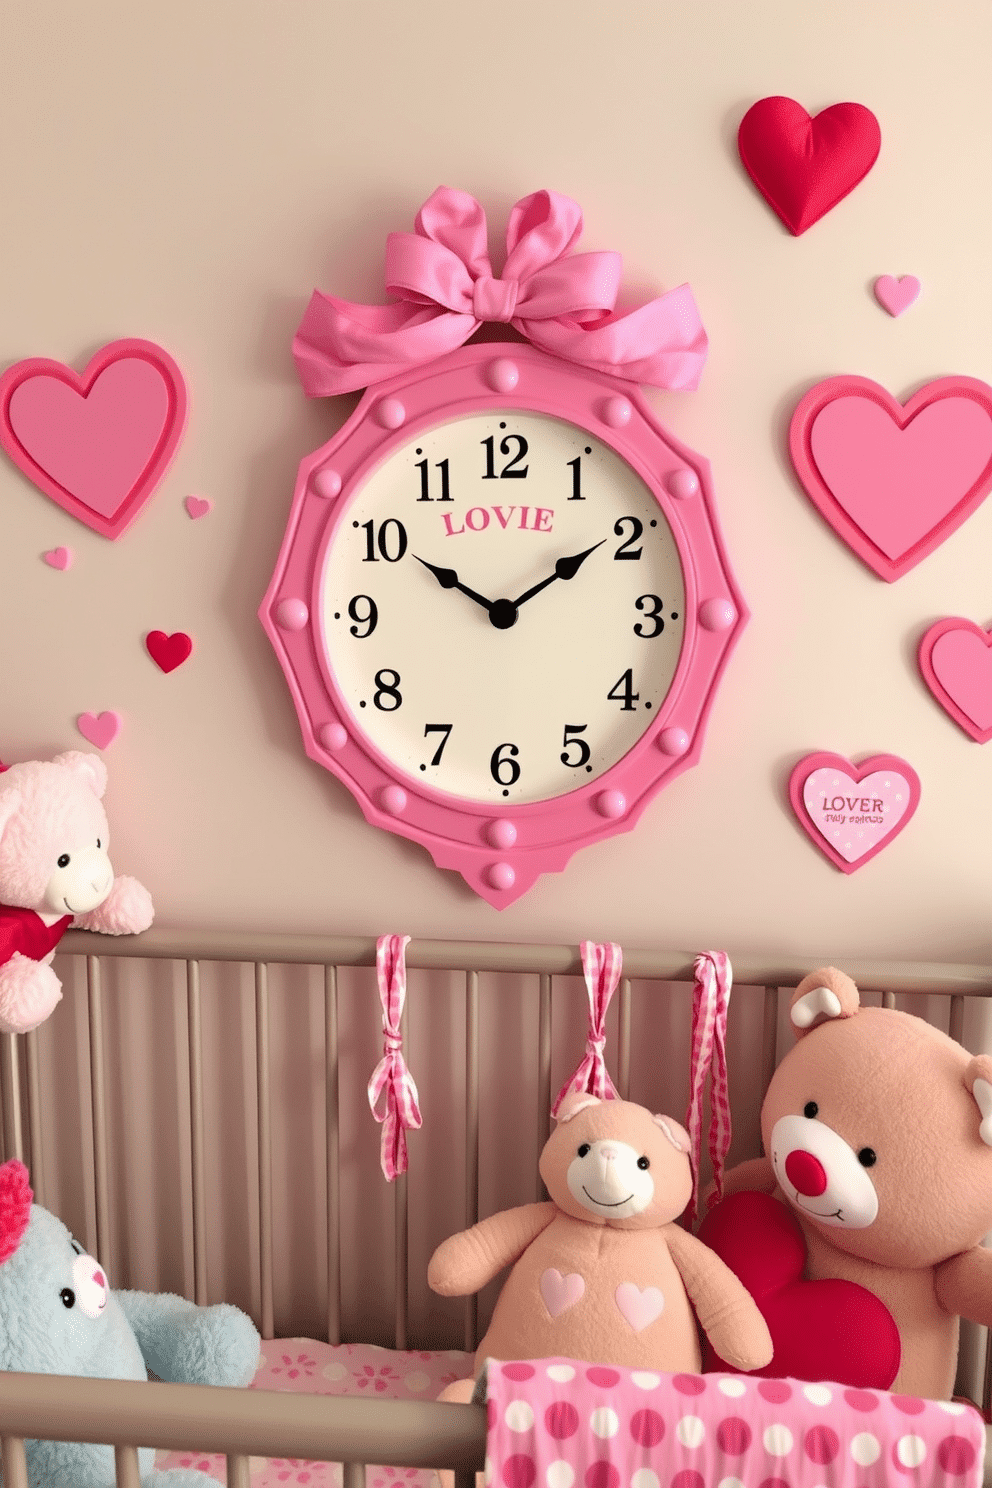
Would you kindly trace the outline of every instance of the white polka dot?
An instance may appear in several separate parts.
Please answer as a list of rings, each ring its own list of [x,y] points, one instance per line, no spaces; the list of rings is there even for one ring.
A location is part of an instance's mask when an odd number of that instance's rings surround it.
[[[617,1413],[609,1407],[600,1407],[593,1411],[590,1420],[590,1428],[594,1435],[600,1438],[605,1439],[615,1437],[619,1430],[619,1419]]]
[[[769,1455],[777,1457],[785,1457],[791,1451],[794,1444],[794,1439],[790,1430],[783,1423],[775,1423],[765,1429],[762,1440],[765,1448]]]
[[[901,1437],[896,1446],[896,1455],[900,1463],[905,1467],[913,1469],[919,1467],[925,1459],[927,1454],[927,1448],[924,1439],[917,1435],[912,1434]]]
[[[864,1432],[856,1435],[852,1438],[850,1445],[850,1453],[857,1466],[866,1467],[873,1465],[879,1458],[881,1454],[881,1448],[877,1439],[872,1433]]]
[[[638,1388],[645,1391],[655,1390],[661,1384],[661,1376],[652,1372],[636,1371],[630,1375],[631,1382]]]
[[[526,1400],[513,1400],[506,1408],[504,1415],[504,1421],[510,1431],[517,1433],[530,1431],[534,1424],[534,1412],[532,1406]]]
[[[678,1421],[676,1428],[676,1434],[679,1441],[685,1448],[696,1449],[701,1446],[705,1438],[705,1425],[702,1419],[697,1416],[685,1415]]]
[[[831,1390],[825,1385],[817,1383],[812,1383],[804,1386],[802,1393],[808,1402],[816,1406],[827,1406],[832,1402],[833,1396]]]
[[[640,1468],[634,1472],[631,1478],[631,1488],[660,1488],[660,1481],[657,1474],[651,1468]]]
[[[746,1385],[744,1381],[734,1377],[727,1376],[719,1378],[718,1388],[721,1393],[730,1398],[741,1398],[746,1392]]]
[[[721,1479],[716,1488],[746,1488],[742,1480],[731,1477]]]
[[[546,1478],[547,1488],[571,1488],[575,1480],[574,1470],[570,1464],[563,1460],[556,1460],[548,1465],[546,1472]]]
[[[576,1371],[573,1366],[562,1364],[547,1366],[546,1373],[549,1379],[557,1383],[566,1383],[574,1379]]]
[[[934,1402],[939,1409],[952,1416],[958,1416],[965,1413],[966,1407],[962,1404],[956,1402],[944,1401],[938,1401]]]
[[[428,1388],[430,1381],[429,1375],[421,1371],[414,1371],[404,1376],[404,1383],[406,1388],[413,1393],[421,1393]]]
[[[346,1366],[339,1362],[330,1362],[324,1366],[321,1372],[324,1378],[330,1381],[338,1381],[346,1377],[348,1373]]]
[[[492,1459],[487,1455],[485,1459],[484,1470],[484,1482],[487,1486],[491,1483],[493,1475],[493,1466]]]

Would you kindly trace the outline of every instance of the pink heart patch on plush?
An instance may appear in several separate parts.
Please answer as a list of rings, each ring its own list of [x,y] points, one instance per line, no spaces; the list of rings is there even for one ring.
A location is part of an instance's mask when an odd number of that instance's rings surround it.
[[[816,846],[840,869],[849,874],[873,858],[903,830],[915,812],[920,798],[920,778],[906,760],[886,755],[873,756],[857,766],[839,755],[822,752],[805,757],[794,767],[789,784],[790,800],[798,820]]]
[[[992,634],[966,619],[948,618],[938,622],[925,633],[920,645],[919,662],[925,681],[938,702],[971,738],[982,744],[992,738]]]
[[[878,121],[868,108],[856,103],[837,103],[812,117],[797,101],[779,95],[758,100],[744,115],[738,130],[738,149],[743,165],[764,198],[794,235],[800,235],[830,210],[860,182],[874,164],[882,142]]]
[[[186,496],[184,504],[189,517],[194,520],[200,519],[212,509],[212,503],[209,499],[192,496]]]
[[[541,1294],[548,1312],[552,1318],[557,1317],[577,1303],[584,1294],[585,1286],[583,1277],[576,1272],[564,1276],[556,1268],[549,1268],[542,1273],[539,1284]]]
[[[947,377],[928,384],[902,405],[877,383],[859,376],[830,377],[809,391],[797,405],[790,426],[790,449],[794,467],[809,498],[843,541],[882,579],[895,580],[944,542],[978,506],[992,487],[992,387],[972,377]]]
[[[169,635],[156,629],[148,634],[145,641],[146,648],[149,654],[163,672],[168,673],[180,666],[191,654],[193,645],[191,637],[185,633],[179,632]]]
[[[171,462],[184,431],[188,398],[180,369],[161,347],[143,340],[129,339],[111,343],[97,352],[81,375],[58,361],[36,358],[14,364],[0,378],[0,441],[15,464],[41,490],[88,527],[113,540],[124,532],[151,496]]]
[[[898,317],[916,301],[921,291],[921,282],[916,276],[906,275],[896,278],[890,275],[881,275],[874,281],[874,294],[879,304],[893,317]]]
[[[74,560],[74,555],[72,550],[63,545],[52,550],[48,550],[42,554],[43,559],[46,564],[56,570],[64,571],[71,567]]]
[[[121,728],[122,720],[119,714],[109,709],[97,715],[86,711],[77,718],[77,728],[84,738],[100,749],[105,749],[115,739]]]
[[[665,1303],[664,1295],[659,1288],[652,1285],[640,1290],[634,1283],[622,1283],[616,1288],[615,1295],[616,1306],[625,1320],[635,1332],[640,1332],[658,1318],[662,1313]]]

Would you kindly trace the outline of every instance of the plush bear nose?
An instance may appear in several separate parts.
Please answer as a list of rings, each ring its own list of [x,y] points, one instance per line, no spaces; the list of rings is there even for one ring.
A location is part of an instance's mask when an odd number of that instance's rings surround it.
[[[606,1161],[611,1161],[616,1160],[619,1155],[618,1150],[616,1147],[604,1143],[599,1146],[599,1155]]]
[[[785,1164],[785,1172],[790,1182],[801,1195],[812,1197],[818,1196],[826,1190],[828,1183],[826,1172],[819,1160],[813,1154],[801,1149],[789,1152]]]

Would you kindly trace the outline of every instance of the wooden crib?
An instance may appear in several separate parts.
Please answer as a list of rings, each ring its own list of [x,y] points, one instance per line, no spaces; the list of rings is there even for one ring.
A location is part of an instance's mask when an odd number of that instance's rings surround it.
[[[404,1022],[407,1060],[421,1088],[424,1129],[410,1136],[411,1170],[387,1188],[377,1165],[378,1133],[365,1102],[365,1085],[382,1047],[373,940],[155,930],[133,940],[69,933],[56,964],[66,995],[50,1021],[32,1035],[1,1039],[3,1155],[27,1162],[37,1201],[56,1211],[108,1269],[113,1285],[180,1292],[200,1303],[231,1300],[252,1313],[264,1339],[303,1331],[334,1344],[361,1339],[401,1349],[475,1348],[499,1287],[459,1303],[434,1298],[425,1287],[426,1259],[440,1239],[489,1212],[542,1197],[536,1159],[549,1131],[552,1095],[582,1053],[586,1024],[578,947],[413,940],[408,947],[409,995]],[[137,1446],[224,1453],[228,1485],[249,1488],[251,1457],[281,1457],[343,1463],[344,1488],[364,1483],[366,1462],[453,1468],[464,1485],[484,1463],[485,1413],[481,1407],[8,1374],[0,1376],[3,1488],[25,1488],[24,1438],[46,1437],[115,1443],[119,1488],[138,1488]],[[693,953],[629,950],[610,1018],[607,1061],[621,1095],[683,1117],[686,1099]],[[728,1040],[735,1132],[731,1162],[757,1154],[761,1097],[780,1055],[792,1044],[785,1015],[788,991],[824,961],[733,956],[735,983]],[[921,1014],[972,1049],[991,1048],[992,966],[843,962],[865,998]],[[981,1329],[964,1333],[958,1388],[988,1409],[992,1355]]]

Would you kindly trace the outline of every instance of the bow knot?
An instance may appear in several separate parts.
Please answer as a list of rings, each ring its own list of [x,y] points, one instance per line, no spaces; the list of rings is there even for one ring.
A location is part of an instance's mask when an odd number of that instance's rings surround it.
[[[616,943],[599,944],[588,941],[581,943],[580,948],[589,1006],[589,1024],[584,1056],[575,1072],[563,1085],[553,1103],[551,1114],[555,1120],[566,1096],[573,1092],[588,1092],[600,1100],[616,1099],[618,1094],[607,1070],[603,1053],[606,1042],[605,1020],[609,1005],[620,979],[622,964],[622,948]]]
[[[472,312],[479,321],[488,322],[508,323],[512,321],[520,289],[519,280],[495,278],[490,275],[481,275],[473,283]]]

